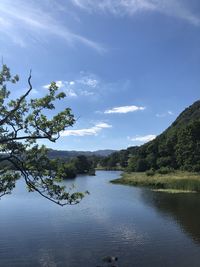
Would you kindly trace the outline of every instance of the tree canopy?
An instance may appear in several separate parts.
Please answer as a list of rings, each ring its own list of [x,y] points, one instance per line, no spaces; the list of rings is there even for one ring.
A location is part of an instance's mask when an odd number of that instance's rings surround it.
[[[4,63],[0,72],[0,197],[10,193],[15,186],[16,182],[19,177],[23,177],[29,191],[35,191],[44,197],[62,206],[69,204],[78,204],[86,193],[66,191],[66,187],[58,183],[62,178],[62,173],[58,167],[59,171],[51,168],[51,160],[47,155],[48,150],[44,145],[40,146],[37,144],[37,140],[48,140],[54,143],[60,136],[60,132],[71,126],[75,123],[75,119],[70,108],[66,108],[60,112],[56,113],[56,103],[66,97],[65,93],[60,91],[55,82],[51,83],[48,89],[47,94],[40,98],[31,98],[31,92],[33,89],[31,81],[31,71],[28,80],[28,89],[21,96],[16,99],[12,99],[12,91],[13,85],[19,81],[19,75],[12,76],[10,70]],[[49,110],[54,110],[56,114],[49,118]]]
[[[139,147],[129,147],[126,151],[122,150],[112,154],[106,158],[104,158],[101,164],[103,167],[114,168],[120,166],[128,171],[132,171],[141,172],[149,170],[159,170],[162,172],[170,171],[174,169],[177,169],[195,172],[200,172],[200,100],[198,100],[189,107],[184,110],[172,124],[171,126],[153,140]]]

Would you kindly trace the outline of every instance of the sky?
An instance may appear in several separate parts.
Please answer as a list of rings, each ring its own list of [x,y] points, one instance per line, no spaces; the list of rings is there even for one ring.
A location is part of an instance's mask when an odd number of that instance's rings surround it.
[[[13,99],[18,94],[22,94],[27,87],[27,80],[30,68],[32,71],[32,82],[33,86],[32,97],[40,97],[46,93],[50,81],[56,81],[58,88],[66,93],[67,98],[57,105],[56,112],[70,106],[76,119],[74,126],[61,133],[60,139],[55,143],[45,141],[44,144],[54,149],[65,150],[75,150],[124,149],[130,146],[140,145],[153,139],[169,126],[184,109],[200,98],[200,0],[53,0],[0,0],[0,54],[3,58],[3,62],[9,66],[13,74],[18,73],[20,77],[19,85],[12,92]]]

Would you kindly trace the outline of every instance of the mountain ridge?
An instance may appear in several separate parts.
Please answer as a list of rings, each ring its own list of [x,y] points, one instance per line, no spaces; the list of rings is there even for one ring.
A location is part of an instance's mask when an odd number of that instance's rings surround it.
[[[125,167],[130,171],[145,171],[151,169],[160,169],[162,168],[187,170],[188,171],[200,171],[200,99],[182,111],[173,123],[165,130],[153,140],[138,147],[130,147],[125,150],[120,151],[110,155],[107,160],[108,164],[112,163],[112,166],[108,167],[114,167],[119,164],[123,167]],[[123,162],[123,166],[122,166],[120,162]],[[106,160],[103,162],[106,163]]]
[[[93,151],[86,151],[66,150],[59,150],[49,149],[48,154],[49,158],[53,159],[54,158],[72,158],[76,157],[80,155],[89,156],[97,156],[104,157],[108,156],[113,153],[117,151],[115,150],[109,149],[105,149]]]

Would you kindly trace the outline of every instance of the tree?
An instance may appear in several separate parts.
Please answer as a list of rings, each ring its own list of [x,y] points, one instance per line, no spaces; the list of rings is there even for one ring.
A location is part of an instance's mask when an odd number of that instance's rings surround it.
[[[55,82],[51,83],[48,89],[48,93],[44,97],[32,99],[30,96],[32,90],[31,77],[31,71],[28,80],[28,88],[25,93],[15,100],[11,99],[11,92],[8,88],[19,81],[18,75],[12,76],[9,69],[6,65],[2,65],[2,69],[0,73],[0,161],[0,197],[11,192],[15,185],[17,179],[21,176],[24,178],[29,191],[35,191],[44,197],[62,206],[69,204],[77,204],[84,197],[85,193],[75,192],[67,192],[65,187],[58,183],[62,177],[62,173],[51,169],[51,161],[47,156],[47,147],[37,145],[37,140],[48,140],[54,143],[60,136],[60,132],[73,125],[75,120],[70,108],[66,108],[50,118],[46,114],[55,109],[56,102],[63,99],[66,95],[58,90],[59,89]]]
[[[63,162],[64,163],[61,163],[58,170],[59,174],[62,178],[62,179],[75,178],[77,174],[76,171],[76,169],[73,163],[71,162],[67,163]]]
[[[90,169],[91,169],[93,164],[91,163],[93,162],[89,161],[87,157],[83,155],[78,155],[76,159],[75,158],[73,162],[75,166],[75,168],[78,174],[81,174],[88,173]]]

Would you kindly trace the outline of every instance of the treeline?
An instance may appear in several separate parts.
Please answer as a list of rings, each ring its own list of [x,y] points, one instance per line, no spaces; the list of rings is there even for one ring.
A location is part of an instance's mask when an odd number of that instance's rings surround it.
[[[95,157],[92,157],[90,158],[83,155],[80,155],[76,157],[66,161],[63,157],[63,159],[53,159],[50,161],[51,163],[49,166],[50,169],[56,171],[59,177],[61,177],[64,179],[74,178],[79,174],[84,174],[95,175],[95,168],[96,164]]]
[[[102,160],[101,164],[103,167],[113,169],[116,167],[125,169],[128,171],[132,171],[141,172],[149,170],[160,170],[166,172],[176,169],[198,172],[200,171],[200,101],[198,101],[182,112],[173,124],[165,131],[154,140],[139,147],[131,147],[126,150],[122,150],[118,152],[114,153]]]
[[[129,148],[115,152],[108,156],[103,158],[99,159],[98,163],[98,167],[107,170],[111,170],[124,169],[128,167],[128,163],[129,161],[130,155],[135,154],[138,149],[138,147],[129,147]]]
[[[59,158],[49,159],[48,167],[47,165],[46,168],[47,170],[51,170],[56,173],[57,173],[57,176],[64,179],[75,178],[78,174],[82,174],[95,175],[95,169],[97,165],[98,162],[100,161],[102,157],[94,156],[87,157],[83,155],[80,155],[74,158],[68,158],[62,157],[64,158]],[[8,161],[4,160],[6,161],[1,162],[0,165],[0,172],[2,169],[2,171],[6,169],[9,170],[15,170],[14,166]],[[0,155],[0,158],[4,156]]]

